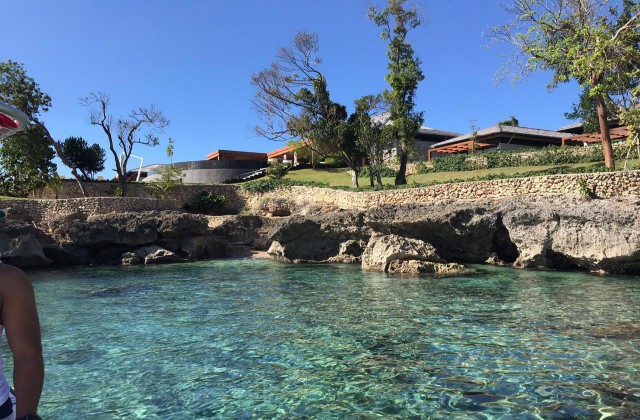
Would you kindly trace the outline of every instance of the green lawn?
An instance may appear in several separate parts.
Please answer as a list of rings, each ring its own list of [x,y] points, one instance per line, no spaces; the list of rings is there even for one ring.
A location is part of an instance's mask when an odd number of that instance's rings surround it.
[[[458,179],[463,180],[471,179],[495,174],[514,175],[525,173],[534,173],[539,172],[542,176],[545,171],[559,169],[567,170],[581,168],[598,166],[600,164],[594,163],[583,163],[579,164],[573,164],[542,166],[530,166],[487,169],[471,171],[445,172],[412,175],[408,177],[408,183],[432,183],[445,182]],[[295,181],[313,181],[326,183],[332,186],[351,186],[351,178],[348,169],[342,168],[333,168],[329,169],[304,169],[289,172],[284,179]],[[631,169],[640,169],[640,160],[632,160],[630,165]],[[361,186],[367,186],[369,181],[367,177],[359,177]],[[395,179],[391,178],[382,178],[384,184],[393,185]],[[617,168],[622,169],[623,162],[617,162]]]

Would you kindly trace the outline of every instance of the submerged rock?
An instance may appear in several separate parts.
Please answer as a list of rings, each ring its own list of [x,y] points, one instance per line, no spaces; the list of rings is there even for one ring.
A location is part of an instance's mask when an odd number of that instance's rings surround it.
[[[403,274],[424,275],[455,276],[475,273],[475,270],[468,268],[463,265],[455,263],[441,263],[428,261],[408,260],[392,260],[389,265],[387,272],[390,274]]]

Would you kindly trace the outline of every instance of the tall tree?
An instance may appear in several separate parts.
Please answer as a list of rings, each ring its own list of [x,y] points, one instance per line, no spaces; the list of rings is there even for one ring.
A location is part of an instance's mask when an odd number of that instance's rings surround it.
[[[423,121],[423,113],[415,111],[415,97],[419,82],[423,80],[424,76],[421,69],[421,60],[417,58],[411,45],[406,39],[409,31],[418,27],[421,23],[417,9],[406,7],[406,0],[388,0],[388,6],[379,11],[372,5],[369,10],[369,17],[378,26],[382,28],[381,39],[389,41],[387,56],[389,60],[388,66],[389,72],[385,77],[392,89],[384,92],[386,100],[391,104],[390,111],[392,123],[384,128],[398,140],[398,155],[400,162],[400,168],[395,180],[396,185],[406,184],[406,168],[409,154],[413,148],[418,131]]]
[[[584,88],[588,88],[588,95],[595,101],[606,167],[613,169],[615,164],[609,129],[609,115],[606,103],[606,95],[620,89],[630,81],[630,72],[639,61],[638,34],[640,27],[640,9],[636,0],[624,0],[622,9],[614,5],[609,5],[609,0],[515,0],[506,10],[515,16],[514,22],[491,29],[491,37],[516,45],[516,76],[522,76],[539,69],[553,71],[554,75],[549,87],[555,87],[559,83],[575,80]]]
[[[595,99],[591,94],[589,87],[585,87],[580,95],[578,103],[573,103],[571,111],[564,114],[567,119],[572,120],[577,120],[581,122],[585,133],[590,133],[599,131],[599,125],[598,112]],[[620,111],[617,102],[609,95],[604,95],[605,104],[609,121],[615,120],[619,117]]]
[[[297,139],[306,140],[307,147],[321,156],[342,156],[350,166],[354,187],[357,187],[358,161],[355,157],[349,130],[344,125],[348,116],[345,106],[331,100],[325,76],[318,70],[321,61],[318,55],[318,36],[314,33],[298,32],[290,46],[279,49],[276,60],[267,68],[251,76],[255,92],[253,103],[261,123],[255,127],[257,133],[271,140],[287,141]]]
[[[3,193],[7,195],[23,196],[32,191],[45,185],[55,172],[57,166],[51,161],[55,155],[42,129],[35,126],[29,126],[24,130],[4,139],[0,148],[0,174]],[[46,112],[51,105],[51,98],[41,91],[37,83],[27,75],[22,64],[10,60],[0,63],[0,101],[7,103],[21,110],[30,116],[37,115],[41,112]]]
[[[127,167],[135,145],[158,146],[159,140],[157,134],[162,132],[170,123],[164,116],[162,111],[156,109],[153,105],[148,108],[142,107],[135,109],[126,117],[115,118],[109,113],[110,97],[102,92],[91,92],[89,96],[81,100],[82,104],[90,108],[90,124],[98,126],[102,129],[106,136],[109,144],[109,148],[116,163],[116,170],[120,184],[120,192],[123,197],[127,194]]]
[[[54,150],[65,166],[70,168],[84,196],[89,195],[79,175],[66,158],[58,143],[40,119],[40,113],[48,110],[51,105],[51,98],[40,90],[39,86],[34,79],[28,76],[22,64],[10,60],[0,64],[0,100],[10,104],[22,111],[28,116],[32,125],[17,136],[22,136],[23,141],[40,142],[44,138]],[[45,153],[49,153],[42,147],[38,149]],[[13,140],[20,141],[18,137]],[[41,156],[46,159],[45,155]]]
[[[394,140],[385,133],[384,128],[388,125],[390,117],[388,110],[388,105],[384,99],[384,95],[367,95],[355,101],[356,108],[356,112],[353,117],[356,131],[357,144],[366,158],[369,175],[370,186],[373,187],[376,182],[378,186],[382,186],[381,173],[383,167],[385,154],[387,150],[389,150]]]
[[[81,137],[69,137],[60,143],[60,147],[70,164],[81,173],[84,180],[92,180],[97,172],[104,170],[105,157],[106,153],[102,147],[96,143],[89,145],[85,139]]]

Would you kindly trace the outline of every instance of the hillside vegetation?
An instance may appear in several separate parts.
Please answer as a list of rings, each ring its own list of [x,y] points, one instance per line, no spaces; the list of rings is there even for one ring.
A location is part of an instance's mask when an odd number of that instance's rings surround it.
[[[575,164],[550,165],[542,166],[530,166],[484,169],[469,171],[437,172],[418,174],[408,176],[408,183],[427,184],[444,183],[456,180],[461,181],[475,180],[479,178],[502,177],[515,176],[513,177],[544,175],[556,173],[596,172],[605,170],[602,163],[579,163]],[[315,182],[324,183],[330,186],[343,186],[347,187],[351,185],[351,178],[347,168],[330,168],[328,169],[304,169],[290,171],[284,179],[294,182]],[[632,169],[640,169],[640,160],[632,160],[628,166]],[[393,185],[395,179],[391,177],[383,177],[383,185]],[[364,187],[368,185],[368,177],[361,177],[360,185]],[[617,165],[622,168],[623,163],[621,162]]]

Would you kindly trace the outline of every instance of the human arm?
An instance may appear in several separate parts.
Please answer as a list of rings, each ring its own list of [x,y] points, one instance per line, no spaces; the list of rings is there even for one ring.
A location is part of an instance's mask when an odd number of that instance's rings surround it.
[[[0,265],[0,297],[2,305],[2,321],[4,325],[9,346],[13,354],[14,368],[13,377],[16,400],[16,417],[36,414],[44,379],[44,365],[42,355],[40,329],[33,288],[28,278],[21,270],[5,265]]]

